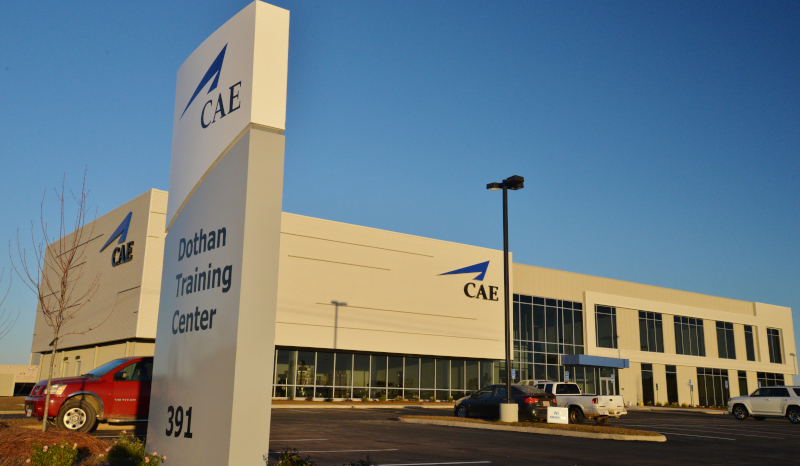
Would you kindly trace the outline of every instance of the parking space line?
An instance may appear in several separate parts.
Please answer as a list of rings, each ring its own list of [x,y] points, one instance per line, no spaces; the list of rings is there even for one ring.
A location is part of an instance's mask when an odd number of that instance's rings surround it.
[[[720,439],[725,440],[734,441],[737,439],[730,438],[707,436],[700,435],[686,434],[671,432],[659,432],[662,434],[674,435],[683,436],[697,437],[704,438]]]
[[[293,442],[312,441],[326,441],[329,439],[271,439],[270,442]]]
[[[667,426],[655,424],[626,424],[626,426],[639,427],[646,427],[656,429],[663,427],[670,429],[675,429],[685,431],[695,431],[699,429],[682,428],[674,426]],[[738,433],[732,432],[725,432],[729,435],[734,435],[756,437],[761,437],[782,440],[782,438],[771,436],[758,435]],[[682,434],[672,433],[675,435],[690,435],[688,434]],[[708,437],[711,438],[722,438],[720,437]],[[666,433],[664,432],[660,432],[661,434]],[[732,438],[727,440],[733,440]],[[694,436],[699,436],[697,435],[691,435]]]
[[[385,464],[380,466],[423,466],[446,465],[451,465],[474,464],[491,464],[491,461],[473,461],[471,462],[450,462],[428,463],[413,463],[391,464]]]
[[[344,452],[371,452],[394,451],[399,451],[399,449],[374,449],[342,450],[337,450],[315,451],[298,451],[298,453],[321,453]]]

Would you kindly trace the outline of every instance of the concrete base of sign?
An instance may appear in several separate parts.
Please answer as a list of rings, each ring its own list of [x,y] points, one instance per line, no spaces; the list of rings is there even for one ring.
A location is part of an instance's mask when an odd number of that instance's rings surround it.
[[[499,420],[502,422],[519,422],[519,406],[515,403],[500,403],[500,416]]]

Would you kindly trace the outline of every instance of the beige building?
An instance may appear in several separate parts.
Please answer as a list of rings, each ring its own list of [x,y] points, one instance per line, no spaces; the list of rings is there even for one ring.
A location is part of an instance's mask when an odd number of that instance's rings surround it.
[[[393,397],[454,398],[505,378],[502,251],[477,247],[284,213],[282,217],[276,338],[274,396],[329,398]],[[588,393],[619,393],[626,401],[722,405],[729,397],[753,391],[758,385],[789,383],[796,370],[791,309],[518,264],[512,266],[513,380],[544,379],[575,380]],[[96,330],[62,340],[55,362],[57,375],[74,375],[121,356],[152,354],[160,289],[177,288],[176,277],[161,277],[167,192],[152,190],[96,220],[85,268],[101,275],[100,292],[75,326],[91,326],[107,318]],[[131,215],[127,241],[136,241],[131,261],[112,266],[111,247],[99,252],[130,211]],[[39,363],[41,377],[49,361],[47,327],[37,318],[32,348],[32,363]]]

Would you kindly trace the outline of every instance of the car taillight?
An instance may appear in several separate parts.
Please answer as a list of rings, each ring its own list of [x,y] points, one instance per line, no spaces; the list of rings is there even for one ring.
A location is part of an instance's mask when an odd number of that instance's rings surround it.
[[[593,398],[592,401],[593,405],[594,404],[598,403],[598,398]]]
[[[557,406],[558,404],[557,398],[554,397],[552,400],[552,402],[553,406]]]
[[[523,400],[526,404],[535,404],[539,402],[539,400],[538,398],[528,397]]]

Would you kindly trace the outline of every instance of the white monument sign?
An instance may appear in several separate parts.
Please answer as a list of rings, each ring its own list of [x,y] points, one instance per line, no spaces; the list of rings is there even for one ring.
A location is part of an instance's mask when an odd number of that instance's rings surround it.
[[[283,168],[289,12],[258,1],[243,9],[201,44],[178,70],[166,238],[146,450],[167,456],[171,465],[264,465],[268,453],[276,311]]]

